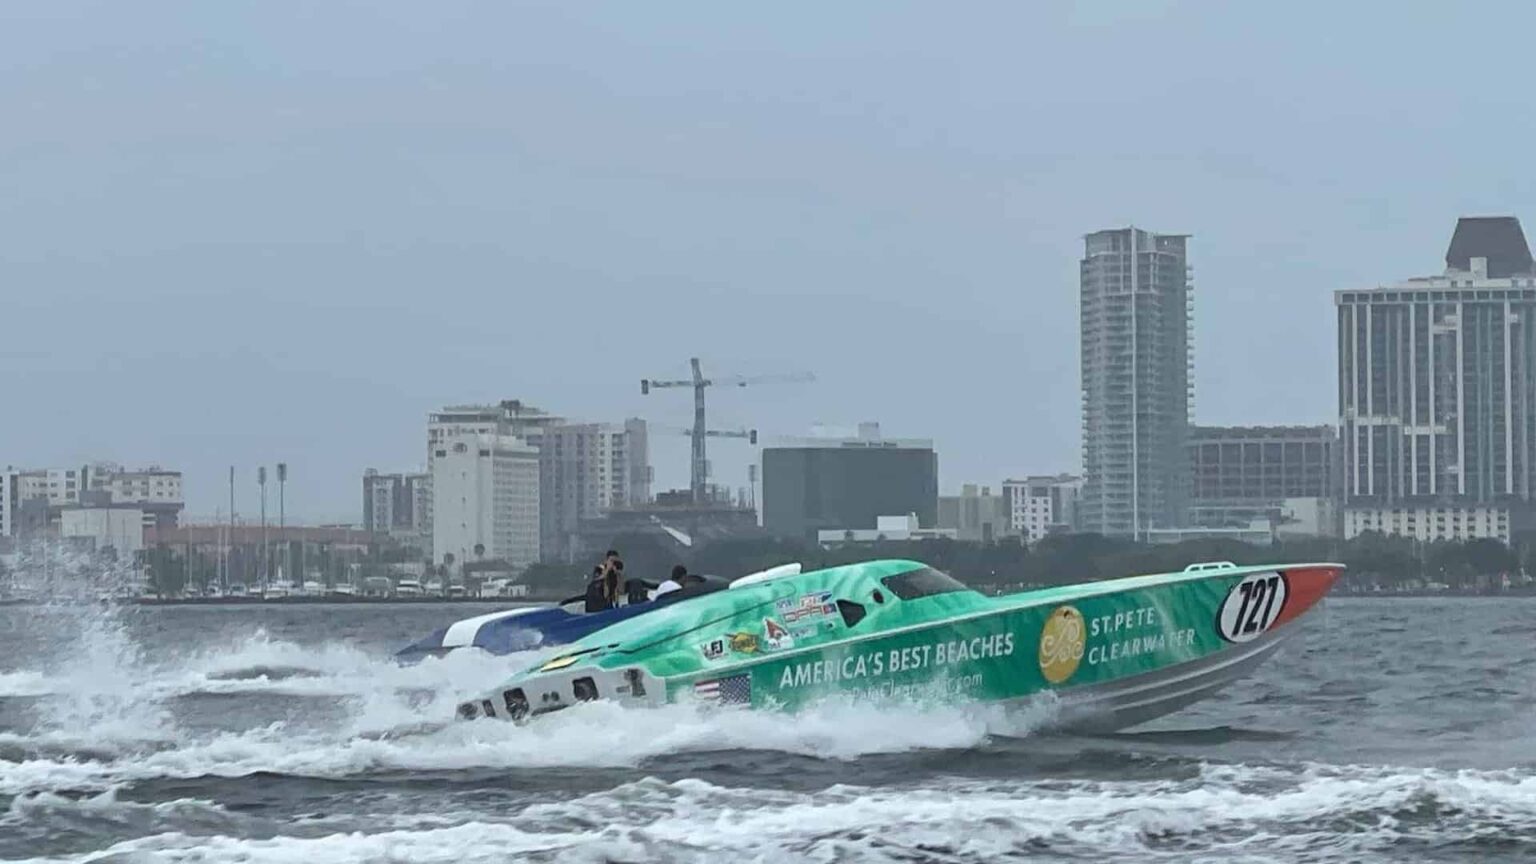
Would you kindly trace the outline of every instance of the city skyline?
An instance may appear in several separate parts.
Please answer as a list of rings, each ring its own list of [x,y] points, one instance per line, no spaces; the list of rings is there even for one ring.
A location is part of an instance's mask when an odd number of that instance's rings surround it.
[[[662,456],[658,459],[653,446],[650,458],[657,478],[671,478],[657,481],[655,491],[687,488],[687,439],[683,437],[670,438],[660,437],[662,444]],[[273,468],[278,464],[278,457],[271,461],[248,466],[233,466],[236,471],[236,508],[243,523],[255,519],[260,497],[257,473],[262,467]],[[1024,464],[1026,468],[998,470],[984,476],[958,476],[941,468],[939,479],[939,493],[946,495],[958,494],[963,486],[983,482],[1000,482],[1012,470],[1014,474],[1022,474],[1037,468],[1040,460],[1026,457],[1009,464]],[[363,507],[354,498],[351,511],[345,505],[333,512],[317,513],[303,509],[302,499],[298,499],[300,508],[290,513],[296,524],[302,522],[312,524],[342,524],[359,523]],[[205,498],[212,503],[211,509],[201,509],[192,503],[192,496],[188,496],[187,510],[189,518],[205,520],[218,514],[228,517],[228,498],[227,467],[216,479],[213,494],[204,494]],[[396,471],[430,473],[429,459],[425,458],[414,462],[402,453],[402,457],[386,463],[385,472]],[[497,399],[491,394],[474,399],[444,400],[423,415],[429,419],[451,405],[493,404]],[[120,453],[104,457],[92,455],[82,459],[62,460],[52,464],[76,464],[93,461],[124,461]],[[1045,470],[1058,470],[1076,474],[1085,474],[1084,461],[1080,458],[1075,462],[1065,466],[1057,464],[1045,466]],[[587,424],[613,423],[615,419],[571,418],[567,422]],[[1369,290],[1394,284],[1384,277],[1371,285],[1357,286],[1355,290]],[[1188,416],[1191,428],[1197,425],[1219,425],[1207,423],[1192,410]],[[1239,419],[1231,425],[1289,425],[1284,421],[1268,424]],[[717,476],[711,480],[729,488],[747,485],[745,473],[741,482],[720,482]],[[1103,229],[1085,234],[1123,233],[1134,228],[1128,226],[1121,229]],[[1321,422],[1337,428],[1339,419],[1336,411]],[[1145,232],[1149,238],[1176,236],[1182,239],[1192,235],[1164,235],[1153,232]],[[684,453],[680,459],[668,458],[667,449],[675,449]],[[203,492],[207,493],[207,483],[188,482],[188,489],[204,487]],[[670,426],[664,421],[658,425],[663,428],[683,432],[683,426]],[[1460,219],[1495,219],[1510,218],[1518,222],[1518,217],[1464,217]],[[360,471],[380,466],[360,466],[355,470]],[[1200,338],[1197,332],[1191,339],[1192,346]],[[1191,288],[1190,295],[1195,297],[1199,288]],[[1080,441],[1078,449],[1079,454],[1083,453],[1084,444]],[[753,453],[760,453],[762,447],[752,447]],[[1196,368],[1191,368],[1191,376],[1198,374]],[[1336,289],[1331,295],[1350,289]],[[673,411],[674,420],[682,411]],[[672,442],[673,448],[666,448],[666,442]],[[824,425],[818,421],[811,426],[816,427]],[[1337,402],[1336,392],[1329,397]],[[1197,311],[1191,320],[1199,320]],[[817,430],[813,428],[804,431],[813,433]],[[1221,358],[1216,358],[1213,362],[1221,363]],[[250,478],[243,478],[244,473],[250,474]],[[1197,352],[1191,350],[1191,358]],[[853,424],[833,424],[847,426]],[[1403,276],[1408,279],[1417,277]]]
[[[357,472],[414,468],[421,417],[445,404],[517,397],[593,422],[633,416],[686,427],[687,405],[640,399],[635,378],[681,374],[690,355],[723,372],[815,371],[816,385],[720,394],[711,421],[793,435],[815,422],[879,420],[892,435],[934,438],[945,492],[993,477],[1077,469],[1079,456],[1075,246],[1082,232],[1131,223],[1197,236],[1197,424],[1337,423],[1332,293],[1425,273],[1439,257],[1446,223],[1460,215],[1529,214],[1536,196],[1519,146],[1527,120],[1519,78],[1504,73],[1536,11],[1511,8],[1499,29],[1410,8],[1394,14],[1389,35],[1371,10],[1328,6],[1326,39],[1308,15],[1285,9],[1129,5],[1119,13],[1057,5],[988,8],[986,25],[941,11],[848,5],[824,12],[814,35],[771,13],[518,7],[315,10],[300,28],[281,9],[210,9],[176,17],[65,3],[37,7],[0,33],[0,66],[17,88],[0,91],[16,131],[0,144],[8,311],[24,322],[0,346],[10,396],[29,411],[3,438],[7,460],[50,465],[105,458],[184,470],[189,513],[210,514],[226,500],[226,467],[239,466],[243,511],[253,511],[255,465],[288,462],[292,518],[357,519]],[[658,490],[685,485],[687,440],[651,442]],[[718,482],[745,485],[747,449],[726,441],[711,450]],[[1480,46],[1474,57],[1443,68],[1412,62],[1452,43]],[[337,71],[331,46],[343,39],[357,48]],[[1116,69],[1157,68],[1128,89]],[[1362,49],[1392,43],[1382,62],[1361,62]],[[454,40],[420,39],[422,27],[453,29]],[[1499,135],[1466,135],[1499,117]]]

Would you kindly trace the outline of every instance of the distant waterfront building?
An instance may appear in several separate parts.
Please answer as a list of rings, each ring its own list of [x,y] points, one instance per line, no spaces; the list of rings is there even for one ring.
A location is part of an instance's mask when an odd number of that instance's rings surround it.
[[[961,539],[956,528],[921,528],[919,517],[915,513],[902,516],[881,516],[876,519],[874,528],[819,529],[816,538],[818,544],[825,547],[856,544],[860,545],[891,541],[905,541],[929,539]]]
[[[1194,540],[1233,540],[1260,546],[1273,545],[1277,533],[1271,520],[1262,518],[1253,520],[1246,524],[1218,527],[1192,527],[1168,529],[1149,529],[1143,536],[1144,542],[1152,545],[1173,544]]]
[[[109,505],[98,507],[69,506],[61,511],[60,536],[67,540],[82,541],[90,551],[104,552],[110,549],[123,561],[131,561],[134,555],[144,548],[146,512],[134,506]]]
[[[1336,536],[1339,532],[1336,507],[1340,471],[1336,456],[1338,436],[1334,426],[1225,427],[1191,426],[1187,447],[1191,482],[1190,523],[1202,527],[1245,527],[1257,520],[1270,520],[1279,533]]]
[[[649,501],[651,476],[648,460],[647,428],[644,420],[631,419],[622,424],[583,423],[552,426],[546,429],[540,443],[541,493],[545,517],[541,544],[544,561],[571,562],[578,551],[581,522],[597,519],[612,510],[642,505]]]
[[[457,435],[441,440],[434,453],[432,479],[434,502],[433,539],[434,562],[444,563],[450,553],[458,565],[481,560],[503,560],[516,572],[540,560],[540,476],[538,450],[519,438],[507,435]]]
[[[82,508],[133,507],[139,512],[143,528],[171,528],[176,526],[184,506],[181,473],[156,467],[129,471],[114,463],[99,462],[80,466],[25,469],[9,466],[0,471],[0,536],[12,536],[44,530],[60,531],[65,510]]]
[[[191,584],[217,586],[226,590],[234,586],[258,588],[262,582],[263,547],[281,548],[273,539],[274,529],[264,532],[258,524],[231,525],[223,521],[209,524],[184,524],[174,528],[144,530],[144,544],[146,548],[165,543],[179,559],[191,555]],[[376,558],[379,541],[378,535],[353,528],[336,526],[297,526],[289,524],[284,530],[295,583],[315,582],[323,585],[362,584],[362,568]]]
[[[427,428],[427,467],[428,481],[425,518],[428,525],[433,525],[434,496],[431,486],[436,455],[452,439],[463,436],[497,435],[517,437],[536,449],[542,441],[544,429],[564,422],[562,418],[518,400],[504,400],[495,404],[475,404],[448,406],[439,411],[429,414]],[[431,558],[440,561],[441,555],[431,549]]]
[[[1338,290],[1339,402],[1343,471],[1344,536],[1350,537],[1369,529],[1431,540],[1494,537],[1506,541],[1529,524],[1536,471],[1536,269],[1519,221],[1512,217],[1460,218],[1445,257],[1445,272],[1366,290]]]
[[[1186,520],[1187,474],[1184,470],[1184,449],[1192,394],[1191,309],[1193,294],[1187,255],[1188,235],[1155,234],[1131,227],[1087,234],[1080,269],[1080,341],[1083,402],[1083,452],[1085,479],[1078,515],[1081,530],[1134,539],[1151,527],[1179,527]]]
[[[930,439],[894,439],[882,437],[878,423],[863,423],[856,438],[808,439],[802,443],[764,448],[762,452],[762,500],[763,528],[776,535],[810,541],[817,539],[817,531],[861,529],[875,525],[879,517],[896,513],[915,513],[921,525],[933,526],[937,523],[938,491],[937,457]]]
[[[363,529],[372,533],[385,534],[405,542],[417,542],[430,533],[430,525],[427,520],[427,500],[429,496],[429,475],[422,473],[400,473],[382,474],[371,468],[365,471],[363,478]]]
[[[16,486],[18,475],[13,470],[7,469],[0,472],[0,538],[15,536],[13,523],[20,503],[19,491]]]
[[[516,437],[539,452],[541,485],[540,546],[543,557],[551,561],[569,561],[575,553],[575,541],[581,520],[597,518],[611,509],[645,504],[650,498],[651,473],[648,458],[648,436],[645,421],[634,417],[623,424],[575,423],[518,400],[507,400],[491,405],[453,405],[428,416],[428,473],[431,478],[436,455],[444,445],[461,436],[499,435]],[[429,478],[424,519],[429,527],[433,524],[433,495]],[[440,551],[433,549],[433,559],[441,560]]]
[[[517,400],[504,400],[495,404],[462,405],[446,407],[429,415],[427,463],[430,471],[441,445],[456,437],[490,435],[515,436],[536,447],[540,444],[545,430],[565,422],[563,418]]]
[[[155,466],[138,470],[125,470],[122,466],[112,463],[98,463],[83,469],[84,486],[94,493],[105,493],[111,505],[135,505],[143,512],[145,527],[175,528],[184,507],[184,498],[181,472],[168,470]]]
[[[939,496],[937,528],[953,530],[958,540],[989,542],[1016,535],[1005,495],[993,495],[990,487],[964,483],[960,496]]]
[[[1073,474],[1029,476],[1021,480],[1004,480],[1002,488],[1012,532],[1032,544],[1051,534],[1076,531],[1079,501],[1084,479]]]

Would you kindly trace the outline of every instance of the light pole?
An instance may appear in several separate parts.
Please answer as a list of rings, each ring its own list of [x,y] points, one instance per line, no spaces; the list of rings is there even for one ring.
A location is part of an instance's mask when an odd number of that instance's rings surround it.
[[[259,466],[258,471],[258,481],[260,492],[261,548],[259,554],[261,583],[264,592],[269,585],[270,569],[266,513],[266,489],[267,472],[265,466]]]
[[[231,558],[235,544],[235,526],[236,522],[235,493],[236,469],[232,464],[229,468],[229,500],[230,504],[228,529],[225,535],[225,545],[222,551],[224,574],[222,590],[227,592],[231,581]]]
[[[291,557],[285,534],[285,486],[287,474],[287,464],[279,462],[276,467],[279,486],[279,542],[282,553],[280,565],[280,573],[287,577],[289,585],[296,584],[292,572],[292,564]]]

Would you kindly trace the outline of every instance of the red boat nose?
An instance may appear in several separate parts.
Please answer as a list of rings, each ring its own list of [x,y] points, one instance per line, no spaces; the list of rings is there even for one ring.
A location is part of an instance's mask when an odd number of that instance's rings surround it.
[[[1300,616],[1310,609],[1329,592],[1343,569],[1343,565],[1311,565],[1295,568],[1282,569],[1287,589],[1285,605],[1272,626],[1277,626]]]

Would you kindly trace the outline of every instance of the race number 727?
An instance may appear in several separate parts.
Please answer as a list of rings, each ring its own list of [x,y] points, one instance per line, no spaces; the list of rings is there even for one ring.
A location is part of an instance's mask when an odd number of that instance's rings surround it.
[[[1283,609],[1287,593],[1287,586],[1282,574],[1271,572],[1250,575],[1235,585],[1229,592],[1220,609],[1217,623],[1221,637],[1232,642],[1245,642],[1255,638],[1271,627]]]

